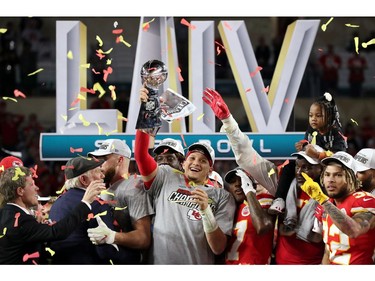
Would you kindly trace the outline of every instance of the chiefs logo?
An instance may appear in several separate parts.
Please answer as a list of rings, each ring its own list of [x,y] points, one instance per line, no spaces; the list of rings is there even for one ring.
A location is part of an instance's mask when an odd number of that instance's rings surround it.
[[[187,214],[188,219],[195,221],[201,220],[202,218],[198,210],[194,209],[190,209]]]
[[[248,206],[246,206],[242,209],[241,214],[243,216],[249,216],[250,214],[250,212]]]

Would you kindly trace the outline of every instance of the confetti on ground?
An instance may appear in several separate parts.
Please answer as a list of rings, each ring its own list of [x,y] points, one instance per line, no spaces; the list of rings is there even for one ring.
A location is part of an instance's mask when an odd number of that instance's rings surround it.
[[[31,73],[27,74],[27,76],[31,76],[36,74],[44,70],[44,68],[39,68],[39,69]]]
[[[324,24],[322,24],[321,28],[323,32],[325,32],[327,28],[327,26],[331,23],[334,18],[332,17]]]

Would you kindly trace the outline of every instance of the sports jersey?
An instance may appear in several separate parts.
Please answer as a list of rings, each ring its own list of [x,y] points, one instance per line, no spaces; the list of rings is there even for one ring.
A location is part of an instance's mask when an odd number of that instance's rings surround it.
[[[322,259],[324,254],[324,242],[322,241],[318,243],[308,242],[297,238],[296,234],[294,233],[290,236],[283,235],[279,233],[276,246],[275,253],[275,260],[276,264],[291,264],[302,265],[321,264]],[[305,192],[301,190],[298,196],[297,201],[297,213],[299,214],[301,209],[306,205],[310,198]],[[279,221],[278,227],[280,227],[281,222]]]
[[[153,241],[150,253],[150,262],[154,264],[214,264],[214,254],[211,250],[206,238],[200,213],[198,204],[192,202],[191,192],[194,188],[198,187],[205,191],[209,198],[209,203],[218,225],[225,235],[231,236],[235,207],[234,198],[230,193],[223,189],[216,188],[210,185],[192,187],[188,183],[184,175],[179,171],[174,169],[166,165],[158,166],[158,172],[150,188],[148,191],[154,203],[155,213],[158,214],[154,217],[153,230]]]
[[[330,216],[323,214],[323,239],[326,244],[329,251],[329,260],[331,264],[339,264],[343,265],[356,264],[373,264],[373,256],[375,248],[375,229],[371,229],[366,233],[361,235],[356,238],[351,238],[340,230],[338,228],[333,222]],[[370,212],[375,215],[375,197],[369,193],[362,191],[358,191],[351,194],[344,199],[344,201],[335,206],[349,216],[352,217],[356,214],[363,212]]]
[[[260,265],[269,264],[270,262],[273,246],[273,230],[261,235],[257,234],[252,222],[251,216],[247,201],[243,201],[237,208],[232,236],[228,245],[228,249],[225,262],[227,264],[255,264]],[[256,196],[260,204],[263,209],[268,209],[272,203],[274,197],[272,195],[265,193],[261,193]]]

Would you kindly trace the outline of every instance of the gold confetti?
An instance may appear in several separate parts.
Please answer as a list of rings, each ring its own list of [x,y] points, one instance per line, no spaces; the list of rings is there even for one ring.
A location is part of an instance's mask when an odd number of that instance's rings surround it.
[[[108,136],[114,133],[117,133],[119,131],[116,129],[112,131],[104,134],[106,135],[107,136]]]
[[[312,133],[313,138],[311,142],[312,145],[316,145],[316,137],[318,133],[315,131]]]
[[[59,194],[63,193],[66,188],[65,185],[59,190],[55,192],[57,193],[55,194]]]
[[[127,208],[127,206],[123,207],[115,207],[115,210],[123,210]]]
[[[268,172],[268,175],[269,177],[276,172],[275,171],[273,168]]]
[[[358,47],[359,43],[359,37],[354,37],[355,49],[357,54],[359,54],[358,48],[359,49]]]
[[[197,119],[198,121],[203,118],[205,114],[203,112],[201,115],[197,117]]]
[[[0,235],[0,239],[1,237],[2,239],[3,235],[4,237],[7,231],[7,228],[5,227],[4,226],[3,233],[4,234]]]
[[[96,214],[94,217],[104,216],[107,215],[107,211],[104,211],[104,212]]]
[[[112,52],[113,48],[109,49],[109,50],[105,52],[101,50],[101,53],[104,54],[108,54]]]
[[[55,252],[55,250],[54,252],[51,248],[47,247],[46,246],[45,250],[50,253],[51,256],[54,256]]]
[[[98,130],[98,134],[101,135],[102,133],[102,129],[100,125],[99,126],[98,122],[95,122],[96,126],[97,124]]]
[[[67,121],[67,115],[61,115],[62,118],[66,121]]]
[[[83,115],[81,113],[79,116],[79,121],[80,119],[85,127],[86,125],[86,127],[90,125],[90,122],[84,119]]]
[[[2,97],[4,101],[5,100],[9,100],[13,101],[17,103],[18,102],[15,98],[7,97]]]
[[[0,28],[0,33],[6,33],[7,32],[7,28]]]
[[[100,194],[106,194],[110,195],[114,197],[115,196],[114,193],[112,193],[106,190],[103,190],[103,192],[102,190]]]
[[[322,24],[321,28],[323,32],[325,32],[327,28],[327,27],[334,18],[332,17],[324,24]]]
[[[355,120],[351,118],[350,120],[358,126],[357,120],[356,122]]]
[[[350,27],[356,28],[361,27],[359,25],[355,25],[348,23],[346,24],[345,25],[345,26]]]
[[[96,36],[96,40],[98,41],[100,48],[103,44],[102,39],[97,35]]]
[[[371,40],[367,42],[363,42],[362,45],[363,48],[367,48],[368,44],[369,45],[375,44],[375,38],[371,39]]]
[[[87,68],[87,69],[90,68],[90,63],[85,63],[87,64],[81,64],[80,67]]]
[[[24,171],[23,173],[19,167],[18,167],[16,168],[15,169],[15,174],[12,178],[13,182],[14,181],[19,179],[19,176],[23,176],[25,175]]]
[[[39,68],[39,69],[33,72],[28,74],[27,76],[31,76],[36,74],[44,70],[43,68]]]
[[[93,86],[93,90],[95,91],[99,91],[100,93],[99,98],[106,93],[105,92],[105,91],[99,82],[96,82]]]
[[[69,50],[67,54],[67,58],[71,60],[73,59],[73,54],[71,50]]]

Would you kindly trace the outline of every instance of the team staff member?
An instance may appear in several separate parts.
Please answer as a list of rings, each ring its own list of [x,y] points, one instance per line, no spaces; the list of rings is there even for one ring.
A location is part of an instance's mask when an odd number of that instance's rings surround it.
[[[356,173],[354,159],[350,154],[340,151],[331,156],[321,160],[326,165],[321,176],[321,182],[327,192],[328,196],[324,194],[319,184],[315,182],[304,173],[306,181],[301,187],[309,196],[319,202],[324,209],[326,215],[323,214],[323,238],[326,245],[326,249],[322,264],[329,264],[351,265],[358,264],[373,264],[373,256],[375,248],[375,197],[370,194],[359,189],[359,183],[356,178],[355,173]]]
[[[362,148],[354,157],[356,165],[356,172],[357,170],[356,176],[360,181],[362,190],[366,191],[374,195],[375,195],[375,149],[371,148]]]
[[[91,210],[91,204],[105,187],[100,181],[93,181],[87,188],[81,200],[72,208],[70,213],[59,222],[52,225],[38,223],[34,216],[30,213],[29,209],[38,206],[38,189],[33,179],[31,170],[25,167],[12,167],[5,170],[0,177],[0,193],[4,200],[4,205],[0,210],[0,264],[32,264],[46,261],[38,257],[45,257],[45,242],[64,239],[70,235],[77,227],[81,223],[86,220]]]

